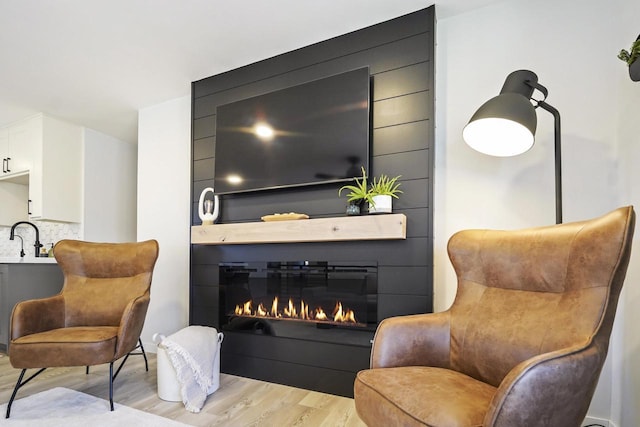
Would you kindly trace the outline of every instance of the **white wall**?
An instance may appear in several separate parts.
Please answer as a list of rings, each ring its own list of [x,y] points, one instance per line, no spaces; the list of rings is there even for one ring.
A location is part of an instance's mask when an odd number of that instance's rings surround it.
[[[139,241],[150,239],[158,239],[160,250],[154,273],[151,291],[151,300],[142,336],[146,349],[156,351],[151,342],[153,334],[157,332],[168,335],[188,325],[189,267],[190,239],[190,165],[191,153],[190,130],[191,109],[190,96],[139,110],[138,156],[138,196],[137,237]]]
[[[640,245],[638,241],[640,236],[640,221],[637,221],[634,243],[630,266],[622,296],[622,303],[618,313],[623,321],[614,336],[614,349],[616,356],[614,360],[614,388],[612,394],[612,419],[621,421],[617,424],[624,426],[640,426],[640,352],[640,334],[639,330],[640,320],[640,285]],[[629,79],[622,79],[617,85],[619,99],[615,113],[618,118],[619,159],[624,184],[622,198],[635,205],[636,211],[640,211],[640,169],[637,165],[640,158],[640,82],[633,82]],[[636,33],[640,31],[637,18],[640,14],[640,2],[635,2],[635,10],[621,18],[620,24],[627,28],[635,28]],[[629,46],[622,46],[628,50]]]
[[[85,127],[83,134],[84,138],[84,185],[83,191],[84,203],[83,224],[85,240],[100,242],[119,242],[136,241],[137,148],[134,144],[124,142],[113,137]]]
[[[509,0],[451,18],[438,20],[436,68],[436,87],[435,268],[435,305],[437,312],[447,308],[455,296],[456,282],[446,254],[446,241],[455,231],[466,228],[497,228],[510,229],[554,223],[553,124],[552,116],[544,111],[538,111],[538,129],[535,148],[520,156],[511,158],[492,158],[473,151],[461,140],[462,129],[475,110],[484,102],[498,93],[507,75],[517,69],[533,70],[549,91],[548,103],[556,107],[562,116],[564,222],[597,216],[622,205],[633,204],[640,206],[640,189],[629,183],[639,174],[631,163],[640,159],[638,126],[628,123],[637,121],[640,111],[640,84],[630,82],[625,65],[615,57],[621,48],[628,48],[638,35],[637,17],[640,13],[640,3],[635,0]],[[637,355],[640,338],[634,329],[640,319],[633,304],[640,300],[632,279],[640,274],[639,256],[634,256],[615,327],[613,343],[589,415],[607,420],[620,427],[640,426],[640,412],[636,409],[640,396],[640,360]],[[621,168],[622,159],[629,163],[628,172]]]

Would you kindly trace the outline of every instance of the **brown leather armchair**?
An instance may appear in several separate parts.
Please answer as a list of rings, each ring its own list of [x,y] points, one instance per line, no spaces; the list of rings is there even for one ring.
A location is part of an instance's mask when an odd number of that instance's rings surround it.
[[[49,367],[91,366],[109,362],[109,391],[110,407],[113,412],[113,382],[130,353],[137,347],[150,299],[150,288],[153,270],[158,254],[158,243],[154,240],[137,243],[95,243],[70,240],[61,240],[54,248],[55,257],[64,274],[63,290],[57,295],[47,298],[20,302],[14,307],[11,318],[9,356],[11,365],[22,370],[7,407],[6,418],[10,416],[11,405],[20,387]],[[40,368],[30,377],[23,381],[25,373],[29,368]],[[113,362],[125,356],[114,376]]]
[[[370,369],[359,372],[354,385],[355,405],[360,418],[369,426],[499,426],[508,427],[555,426],[562,427],[579,426],[585,417],[605,359],[618,299],[629,262],[635,215],[632,207],[624,207],[593,220],[515,231],[468,230],[457,233],[449,240],[448,253],[458,278],[458,291],[453,305],[445,312],[385,319],[379,326],[373,344]]]

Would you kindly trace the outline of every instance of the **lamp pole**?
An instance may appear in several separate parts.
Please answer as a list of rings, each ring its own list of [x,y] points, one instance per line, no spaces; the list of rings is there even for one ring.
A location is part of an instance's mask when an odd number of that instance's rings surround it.
[[[556,224],[561,224],[563,220],[562,203],[562,182],[561,147],[561,124],[559,111],[555,108],[542,100],[537,102],[538,106],[539,106],[550,113],[554,116],[554,136],[555,158],[555,192],[556,214]]]

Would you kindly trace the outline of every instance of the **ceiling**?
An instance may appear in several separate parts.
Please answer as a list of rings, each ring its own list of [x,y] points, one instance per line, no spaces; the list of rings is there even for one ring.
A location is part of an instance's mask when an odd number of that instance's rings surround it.
[[[43,112],[133,143],[137,142],[137,117],[139,109],[190,94],[191,82],[412,12],[436,4],[439,19],[465,12],[500,0],[322,0],[246,0],[240,1],[214,0],[0,0],[0,126],[39,112]]]

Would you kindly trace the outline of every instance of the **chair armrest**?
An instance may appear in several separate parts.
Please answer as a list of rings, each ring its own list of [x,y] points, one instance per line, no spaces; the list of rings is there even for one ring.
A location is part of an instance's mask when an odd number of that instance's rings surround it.
[[[445,312],[394,317],[383,320],[378,327],[374,339],[370,364],[372,368],[407,366],[418,366],[449,367],[450,343],[450,312]]]
[[[151,296],[147,293],[129,302],[122,315],[119,328],[118,335],[116,353],[114,360],[116,360],[133,350],[137,344],[141,334]]]
[[[491,403],[483,425],[499,426],[530,425],[554,425],[561,426],[580,425],[586,414],[597,384],[603,362],[597,349],[593,344],[587,347],[578,346],[543,354],[524,361],[512,369],[502,381]],[[544,413],[544,420],[540,417]]]
[[[27,335],[64,327],[65,323],[64,312],[64,298],[61,294],[46,298],[22,301],[16,304],[13,309],[11,318],[10,335],[10,341]]]

